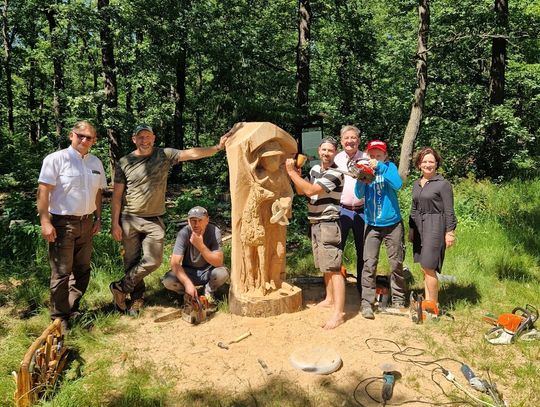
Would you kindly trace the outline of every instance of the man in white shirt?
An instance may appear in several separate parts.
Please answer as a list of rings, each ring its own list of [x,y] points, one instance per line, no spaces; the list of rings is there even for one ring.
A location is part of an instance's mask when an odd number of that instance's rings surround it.
[[[344,251],[348,235],[351,229],[354,237],[355,246],[357,257],[357,289],[361,294],[361,278],[363,265],[364,225],[364,199],[358,199],[354,192],[356,180],[348,175],[344,175],[344,185],[340,203],[341,207],[340,212],[340,218],[342,237],[342,247]],[[340,170],[348,171],[348,165],[349,161],[355,161],[363,158],[368,159],[368,155],[359,149],[360,133],[358,128],[351,125],[347,125],[342,128],[340,132],[341,143],[343,150],[337,154],[334,161]]]
[[[92,237],[101,230],[101,213],[102,191],[107,185],[104,169],[100,160],[88,152],[96,142],[97,135],[95,128],[89,122],[81,121],[75,124],[69,134],[71,145],[67,148],[53,153],[45,157],[38,180],[37,207],[41,225],[42,236],[49,244],[49,261],[51,268],[50,292],[51,296],[51,319],[62,318],[62,330],[67,331],[69,319],[78,313],[80,300],[87,288],[90,277],[90,262],[92,250]]]

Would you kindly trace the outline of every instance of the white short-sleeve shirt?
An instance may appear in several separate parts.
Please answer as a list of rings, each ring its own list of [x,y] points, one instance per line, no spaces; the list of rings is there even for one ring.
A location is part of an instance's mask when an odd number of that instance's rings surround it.
[[[98,190],[106,188],[107,183],[103,166],[100,159],[88,153],[84,157],[71,146],[66,149],[55,152],[45,157],[39,177],[38,182],[55,186],[50,195],[49,204],[49,210],[51,214],[80,216],[93,213],[96,209],[95,201]]]

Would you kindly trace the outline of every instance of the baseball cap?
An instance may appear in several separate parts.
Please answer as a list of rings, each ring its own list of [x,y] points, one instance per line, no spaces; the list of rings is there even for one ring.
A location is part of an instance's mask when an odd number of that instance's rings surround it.
[[[372,149],[378,149],[384,152],[385,153],[387,153],[387,147],[386,143],[380,140],[373,140],[368,143],[367,148],[368,151]]]
[[[152,133],[153,133],[153,131],[152,127],[146,124],[143,123],[138,125],[134,128],[132,135],[135,136],[140,132],[144,130],[146,130]]]
[[[196,206],[192,208],[191,208],[188,213],[188,219],[191,218],[197,218],[201,219],[207,217],[208,217],[208,213],[206,209],[200,206]]]

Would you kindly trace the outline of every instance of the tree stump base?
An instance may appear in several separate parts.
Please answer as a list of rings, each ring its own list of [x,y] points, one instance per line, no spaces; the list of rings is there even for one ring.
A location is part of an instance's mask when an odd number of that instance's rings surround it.
[[[229,309],[232,314],[253,317],[266,317],[278,315],[285,313],[292,313],[302,310],[302,290],[298,287],[283,283],[281,288],[266,294],[254,293],[249,292],[245,293],[236,293],[232,286],[229,295]]]

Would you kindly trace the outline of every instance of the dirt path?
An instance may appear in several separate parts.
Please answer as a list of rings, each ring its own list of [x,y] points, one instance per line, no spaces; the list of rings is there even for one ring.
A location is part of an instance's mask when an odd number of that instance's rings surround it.
[[[319,327],[330,311],[308,306],[300,312],[265,318],[249,318],[218,312],[208,321],[197,326],[191,325],[180,319],[159,323],[154,322],[155,318],[174,311],[173,307],[149,306],[139,318],[122,317],[130,327],[129,333],[118,335],[117,339],[125,350],[129,361],[133,366],[153,364],[165,380],[177,380],[177,390],[181,392],[210,388],[215,392],[231,396],[245,394],[268,385],[272,380],[293,383],[315,398],[317,405],[354,405],[353,392],[358,383],[365,378],[382,375],[381,364],[390,363],[402,376],[397,382],[392,402],[400,402],[413,399],[447,401],[431,379],[431,371],[406,363],[395,362],[390,355],[374,353],[365,343],[366,338],[384,338],[396,341],[403,347],[410,346],[425,348],[427,344],[418,338],[426,334],[427,327],[415,326],[409,318],[379,314],[374,321],[365,320],[358,312],[359,306],[358,294],[351,283],[347,288],[346,322],[334,330],[326,331]],[[338,352],[344,364],[339,370],[329,375],[316,375],[298,370],[291,366],[289,359],[291,352],[300,349],[306,349],[316,345],[330,348]],[[249,331],[251,336],[225,350],[217,346],[218,341],[229,341]],[[308,305],[314,301],[313,295],[322,297],[323,287],[319,286],[314,289],[305,290],[304,300]],[[356,397],[366,406],[375,406],[362,387],[356,392]],[[373,383],[373,396],[380,397],[380,384]],[[263,360],[268,367],[268,374],[257,360]],[[430,360],[436,359],[427,353],[423,359]],[[407,405],[422,405],[414,403]]]

